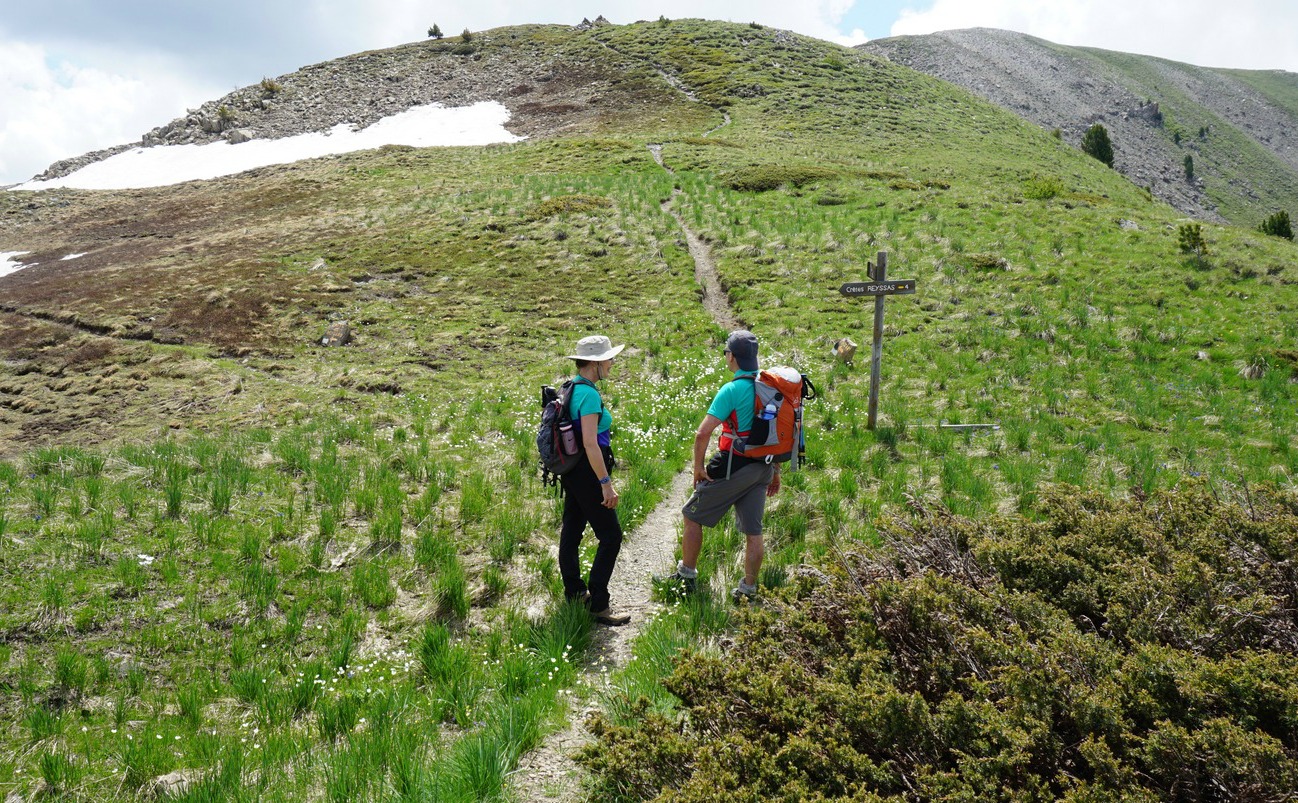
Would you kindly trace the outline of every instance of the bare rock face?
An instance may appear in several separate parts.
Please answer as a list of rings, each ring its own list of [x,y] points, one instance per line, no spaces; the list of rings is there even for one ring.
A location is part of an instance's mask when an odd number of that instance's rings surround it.
[[[335,347],[345,345],[351,341],[352,337],[352,331],[349,322],[345,321],[336,321],[329,324],[325,334],[321,340],[321,344],[327,347]]]

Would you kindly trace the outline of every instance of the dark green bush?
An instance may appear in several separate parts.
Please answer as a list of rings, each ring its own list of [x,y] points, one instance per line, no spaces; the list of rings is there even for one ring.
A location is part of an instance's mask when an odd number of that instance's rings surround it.
[[[612,202],[607,198],[585,194],[571,194],[558,196],[547,199],[536,205],[531,212],[530,217],[537,219],[545,218],[563,214],[592,214],[608,210],[613,206]]]
[[[1083,152],[1102,162],[1108,166],[1113,168],[1114,154],[1111,141],[1106,128],[1101,123],[1095,123],[1088,128],[1083,137],[1081,145]]]
[[[1047,200],[1063,194],[1068,190],[1060,177],[1049,175],[1042,176],[1038,175],[1024,182],[1024,194],[1028,199]]]
[[[696,654],[681,658],[666,687],[682,701],[678,717],[664,717],[642,704],[629,728],[595,719],[596,741],[580,759],[592,770],[594,799],[698,801],[725,799],[798,801],[1049,800],[1283,800],[1298,784],[1298,622],[1291,614],[1298,590],[1298,496],[1275,488],[1249,488],[1231,502],[1208,485],[1190,484],[1180,490],[1120,501],[1068,491],[1047,494],[1033,520],[1018,517],[974,522],[920,509],[917,518],[883,525],[884,549],[867,556],[848,556],[854,578],[805,573],[761,606],[739,612],[740,630],[724,656]]]
[[[1267,235],[1281,237],[1290,240],[1295,240],[1288,212],[1281,210],[1267,217],[1259,227],[1259,231]]]
[[[1002,270],[1007,270],[1009,266],[1008,261],[1003,257],[997,254],[987,253],[972,253],[965,256],[965,261],[969,269],[977,271]]]
[[[721,181],[727,186],[737,191],[760,192],[772,190],[784,185],[795,187],[801,187],[812,183],[834,179],[838,175],[834,170],[813,166],[759,165],[737,169],[721,176]]]
[[[1189,254],[1201,259],[1209,253],[1206,244],[1203,238],[1201,225],[1196,223],[1178,225],[1178,246],[1182,253]]]

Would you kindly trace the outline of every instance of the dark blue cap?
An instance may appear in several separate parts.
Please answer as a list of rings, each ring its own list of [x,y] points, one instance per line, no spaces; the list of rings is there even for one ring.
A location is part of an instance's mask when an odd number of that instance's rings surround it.
[[[755,335],[746,330],[737,330],[729,334],[725,349],[734,356],[740,369],[746,371],[758,371],[758,341]]]

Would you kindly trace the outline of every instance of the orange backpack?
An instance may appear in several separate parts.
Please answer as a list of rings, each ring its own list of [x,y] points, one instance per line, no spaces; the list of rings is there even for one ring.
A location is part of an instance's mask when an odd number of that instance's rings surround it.
[[[733,414],[724,422],[718,444],[720,449],[742,457],[770,462],[791,462],[794,470],[805,460],[805,437],[802,424],[802,405],[805,400],[815,398],[816,390],[810,380],[795,369],[788,367],[776,367],[761,371],[754,379],[755,395],[752,428],[746,432],[737,432],[737,415]]]

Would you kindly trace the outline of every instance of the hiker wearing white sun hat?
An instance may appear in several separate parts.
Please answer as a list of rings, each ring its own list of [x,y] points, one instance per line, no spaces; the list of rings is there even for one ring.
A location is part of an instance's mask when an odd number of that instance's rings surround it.
[[[558,562],[567,600],[581,600],[587,604],[596,622],[608,625],[621,625],[631,621],[629,616],[615,614],[610,607],[609,583],[624,536],[616,512],[619,497],[610,477],[614,462],[611,446],[611,417],[594,382],[608,378],[613,358],[624,349],[624,345],[614,346],[606,335],[590,335],[579,340],[573,353],[566,356],[576,362],[577,374],[573,382],[569,411],[579,441],[587,458],[559,478],[565,495],[559,546]],[[588,523],[599,542],[588,578],[582,579],[579,562],[579,548]]]
[[[603,335],[590,335],[579,340],[574,354],[567,355],[567,359],[598,362],[614,359],[626,346],[624,345],[613,346],[610,339]]]

